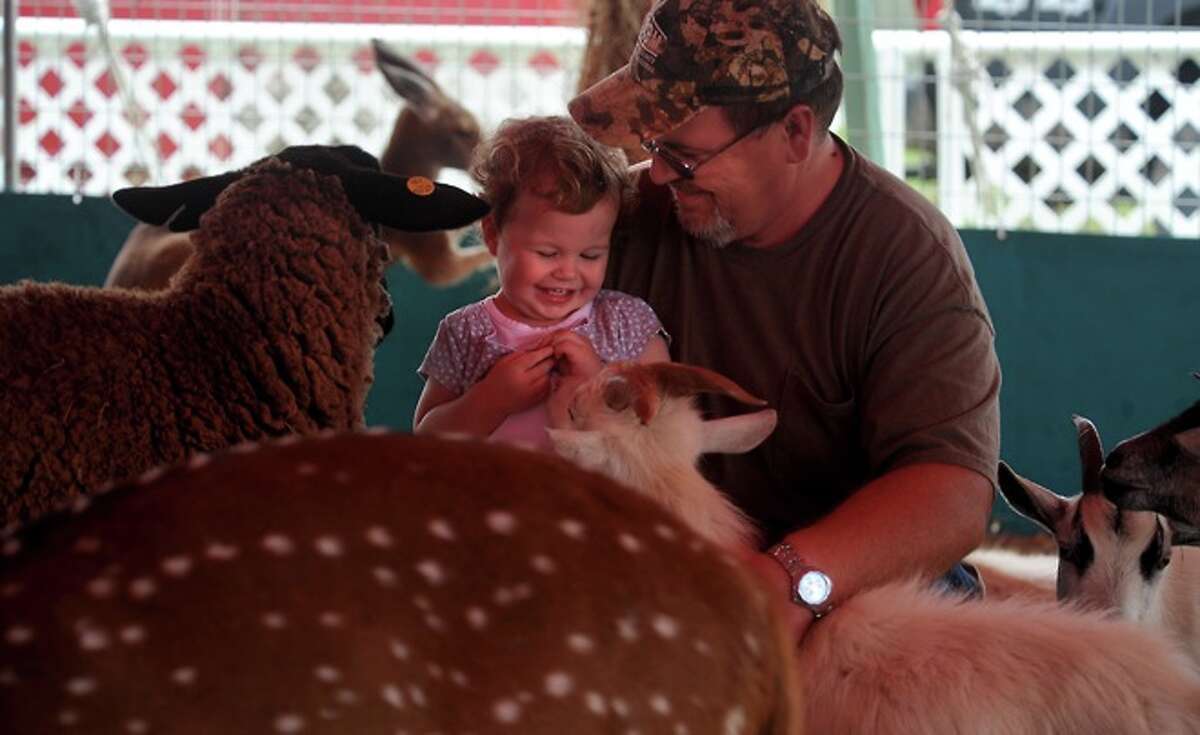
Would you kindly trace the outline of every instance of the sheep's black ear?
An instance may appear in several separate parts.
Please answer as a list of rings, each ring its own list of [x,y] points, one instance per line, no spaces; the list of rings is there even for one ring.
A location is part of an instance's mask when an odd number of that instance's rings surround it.
[[[189,231],[198,228],[200,216],[213,206],[220,193],[241,176],[243,172],[229,172],[219,175],[200,178],[167,186],[155,187],[131,187],[113,191],[112,198],[116,205],[141,222],[161,226],[165,225],[175,232]]]
[[[358,170],[341,174],[341,180],[349,200],[365,221],[405,231],[418,232],[452,229],[465,226],[482,218],[491,208],[481,199],[454,186],[433,182],[426,178],[418,176],[409,177]]]

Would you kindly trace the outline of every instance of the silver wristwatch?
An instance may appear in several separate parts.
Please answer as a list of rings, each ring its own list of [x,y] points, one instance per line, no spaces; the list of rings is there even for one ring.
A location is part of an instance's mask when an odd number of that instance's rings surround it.
[[[815,618],[820,618],[831,610],[832,581],[828,575],[808,564],[788,542],[782,542],[770,548],[768,553],[779,562],[787,572],[791,580],[791,595],[793,602],[803,606],[812,612]]]

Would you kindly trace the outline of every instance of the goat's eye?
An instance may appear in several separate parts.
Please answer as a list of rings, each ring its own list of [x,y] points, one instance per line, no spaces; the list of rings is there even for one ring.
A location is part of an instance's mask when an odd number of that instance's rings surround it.
[[[1076,538],[1069,544],[1060,546],[1059,555],[1061,560],[1072,565],[1081,573],[1087,569],[1092,563],[1094,558],[1094,550],[1088,536],[1084,533],[1080,532]]]

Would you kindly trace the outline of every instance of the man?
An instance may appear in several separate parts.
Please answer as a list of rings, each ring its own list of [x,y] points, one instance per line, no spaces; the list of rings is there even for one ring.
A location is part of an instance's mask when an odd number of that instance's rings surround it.
[[[966,575],[954,563],[982,540],[993,497],[999,440],[998,396],[1000,381],[992,324],[961,241],[947,220],[915,191],[860,155],[828,130],[842,94],[842,75],[834,58],[842,43],[833,20],[811,0],[659,0],[645,20],[630,63],[570,102],[570,114],[594,137],[613,146],[639,140],[652,158],[639,175],[640,200],[625,239],[611,254],[607,286],[644,297],[673,336],[672,358],[718,370],[780,410],[780,426],[766,443],[748,455],[715,457],[705,468],[707,476],[759,522],[769,547],[751,566],[784,599],[797,641],[816,619],[862,588],[915,574],[961,580]],[[718,416],[738,410],[715,399],[704,407]]]

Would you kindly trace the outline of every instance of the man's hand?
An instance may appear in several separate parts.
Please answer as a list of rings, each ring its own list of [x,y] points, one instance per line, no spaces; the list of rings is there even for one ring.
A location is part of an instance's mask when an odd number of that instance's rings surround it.
[[[809,628],[815,620],[813,613],[806,608],[792,601],[790,593],[791,581],[789,575],[775,559],[764,553],[755,553],[746,557],[745,561],[751,574],[762,583],[771,598],[776,601],[780,614],[792,636],[793,648],[799,645]]]
[[[481,392],[481,398],[507,416],[526,410],[546,399],[550,389],[550,373],[555,364],[553,346],[547,345],[522,352],[511,353],[499,359],[475,388]]]

